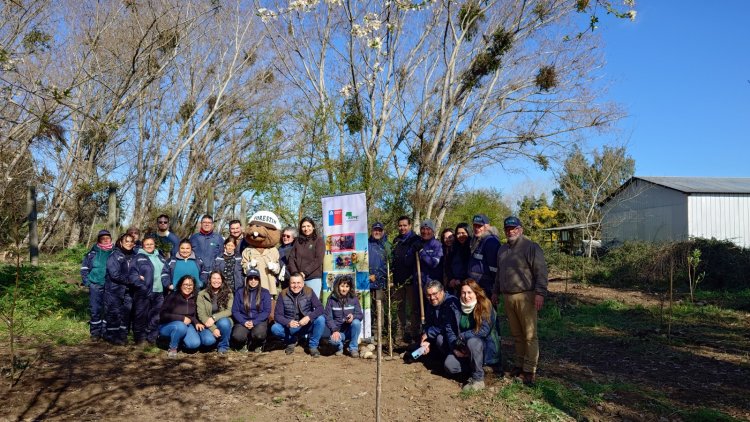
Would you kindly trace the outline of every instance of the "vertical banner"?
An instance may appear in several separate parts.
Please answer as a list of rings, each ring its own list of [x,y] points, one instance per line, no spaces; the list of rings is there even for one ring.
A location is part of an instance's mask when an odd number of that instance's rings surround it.
[[[368,238],[369,234],[367,219],[367,208],[365,192],[322,197],[323,232],[326,249],[323,265],[323,301],[324,305],[338,277],[349,276],[355,281],[355,285],[364,314],[364,318],[362,322],[362,336],[366,338],[371,336],[371,318],[369,280]]]

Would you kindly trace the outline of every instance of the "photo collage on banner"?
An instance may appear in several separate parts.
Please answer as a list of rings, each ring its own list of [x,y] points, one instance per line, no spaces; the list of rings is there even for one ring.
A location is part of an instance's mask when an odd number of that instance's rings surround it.
[[[323,230],[326,249],[323,265],[323,300],[324,304],[337,278],[348,275],[354,279],[358,295],[364,314],[362,336],[366,338],[371,336],[370,323],[371,319],[369,281],[368,235],[367,210],[365,192],[322,197]]]

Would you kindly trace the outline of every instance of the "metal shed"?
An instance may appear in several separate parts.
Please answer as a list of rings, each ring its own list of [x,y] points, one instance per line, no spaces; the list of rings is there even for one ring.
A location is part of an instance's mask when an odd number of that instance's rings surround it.
[[[750,247],[750,178],[669,177],[655,177],[635,176],[630,179],[602,203],[602,239],[605,245],[632,240],[656,242],[682,240],[696,237],[729,240],[742,247]]]

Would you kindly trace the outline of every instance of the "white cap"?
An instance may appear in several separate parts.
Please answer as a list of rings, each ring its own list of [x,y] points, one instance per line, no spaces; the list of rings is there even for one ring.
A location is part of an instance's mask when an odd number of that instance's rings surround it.
[[[255,223],[270,228],[274,228],[277,230],[281,230],[281,226],[278,217],[273,213],[269,211],[258,211],[250,218],[249,224]]]

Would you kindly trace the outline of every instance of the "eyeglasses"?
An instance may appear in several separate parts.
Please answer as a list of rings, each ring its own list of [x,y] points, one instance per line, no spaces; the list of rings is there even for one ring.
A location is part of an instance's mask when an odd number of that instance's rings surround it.
[[[437,297],[439,294],[439,292],[436,292],[432,293],[428,292],[426,293],[427,297]]]
[[[161,220],[156,222],[159,224],[167,224],[170,222],[167,220]]]
[[[192,284],[183,283],[182,286],[183,287],[193,288],[195,286]]]
[[[284,235],[281,237],[286,238],[293,238],[293,236],[291,235]]]

